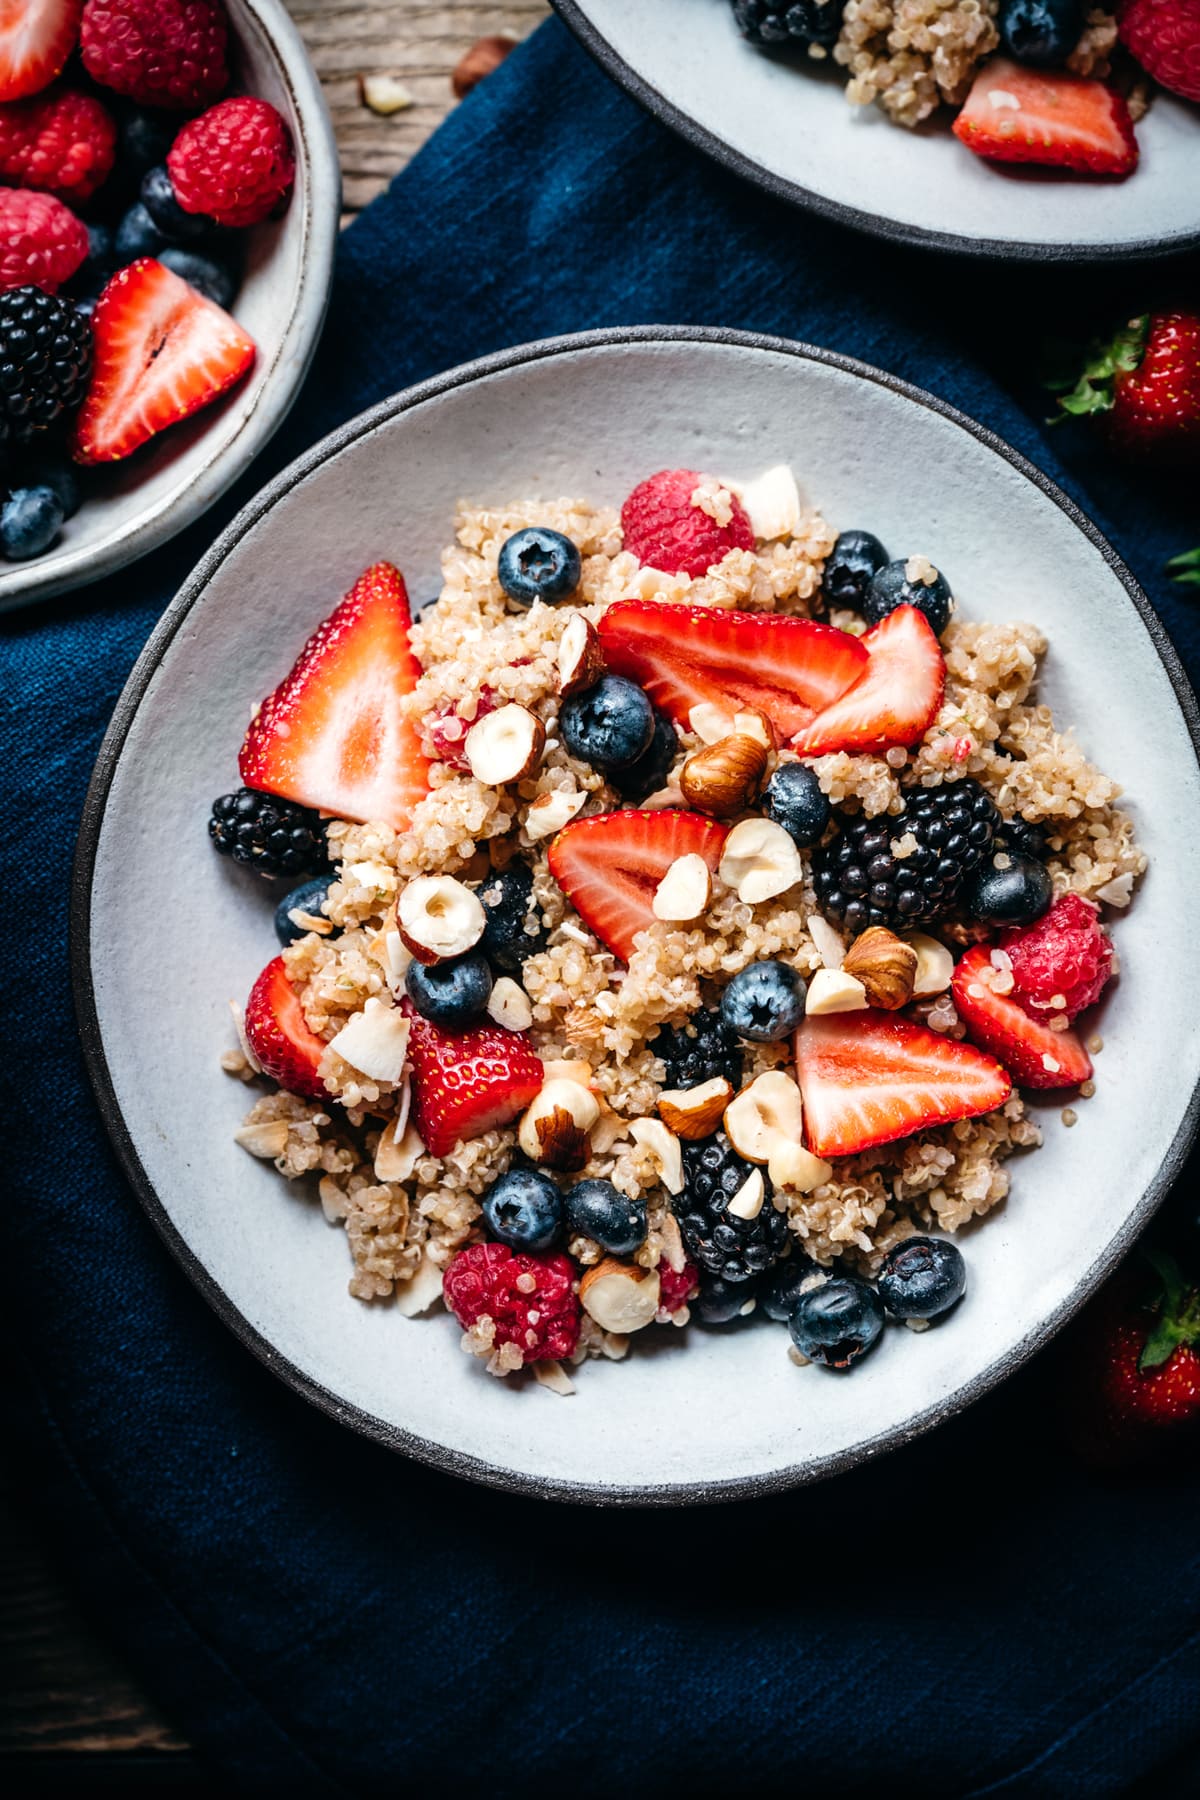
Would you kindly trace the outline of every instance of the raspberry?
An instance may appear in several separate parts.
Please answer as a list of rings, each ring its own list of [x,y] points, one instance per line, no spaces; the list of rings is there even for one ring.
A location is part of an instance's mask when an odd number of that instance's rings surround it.
[[[1060,1011],[1069,1021],[1098,1000],[1111,974],[1113,949],[1100,925],[1096,908],[1072,892],[1058,898],[1044,917],[1028,928],[1006,934],[1000,944],[1011,960],[1015,994],[1031,1012]],[[1051,999],[1060,996],[1066,1000],[1066,1008],[1051,1008]]]
[[[0,188],[0,291],[30,285],[52,294],[76,272],[88,253],[87,229],[62,202],[47,194],[27,190]]]
[[[228,23],[222,0],[87,0],[81,27],[82,58],[87,71],[98,83],[145,105],[191,112],[212,102],[224,91],[230,78],[226,58]]]
[[[494,690],[485,685],[479,691],[474,720],[464,720],[453,706],[439,711],[431,716],[426,727],[426,733],[431,744],[435,758],[460,771],[466,771],[468,767],[464,749],[466,737],[473,724],[495,709],[498,703]]]
[[[167,166],[176,200],[186,213],[206,215],[225,227],[246,227],[264,220],[293,185],[295,167],[288,129],[280,114],[267,101],[241,96],[223,101],[184,126],[168,155]]]
[[[1200,101],[1200,0],[1130,0],[1119,11],[1118,26],[1120,39],[1155,80],[1171,91],[1194,101]]]
[[[578,1344],[581,1312],[574,1288],[574,1266],[561,1252],[541,1257],[515,1252],[499,1242],[469,1244],[447,1267],[443,1281],[444,1299],[464,1329],[471,1329],[483,1316],[492,1320],[491,1350],[513,1345],[519,1352],[522,1363],[568,1357]]]
[[[660,1282],[660,1314],[673,1314],[686,1305],[699,1291],[699,1277],[697,1269],[690,1261],[686,1261],[682,1271],[676,1273],[664,1259],[658,1266]]]
[[[692,503],[692,496],[706,478],[692,470],[669,470],[652,475],[636,487],[623,504],[621,515],[625,546],[641,563],[666,572],[700,576],[734,549],[754,550],[754,538],[746,513],[736,497],[731,496],[732,514],[727,525],[719,525],[706,511]]]
[[[117,133],[115,124],[99,99],[72,91],[61,91],[0,107],[0,179],[24,187],[48,191],[75,204],[89,198],[106,178],[113,165]]]

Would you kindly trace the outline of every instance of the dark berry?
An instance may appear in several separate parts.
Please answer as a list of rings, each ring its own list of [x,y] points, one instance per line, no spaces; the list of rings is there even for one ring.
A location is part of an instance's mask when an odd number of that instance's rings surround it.
[[[563,1215],[562,1199],[559,1189],[548,1176],[534,1169],[513,1169],[498,1179],[482,1198],[482,1209],[485,1222],[494,1237],[515,1250],[538,1253],[550,1248],[558,1235]]]
[[[35,558],[45,553],[58,539],[64,519],[64,510],[58,495],[48,486],[14,488],[0,510],[0,548],[7,559],[15,561]]]
[[[590,1238],[614,1256],[628,1255],[639,1248],[645,1240],[647,1232],[647,1217],[645,1204],[641,1199],[631,1200],[621,1193],[608,1180],[590,1179],[577,1183],[564,1196],[564,1212],[568,1233]]]
[[[784,1038],[798,1026],[805,1014],[806,982],[793,967],[776,960],[763,960],[749,965],[730,980],[721,997],[721,1015],[726,1025],[741,1037],[759,1042],[775,1042]]]
[[[907,574],[907,560],[901,559],[887,564],[873,576],[862,606],[863,615],[871,625],[878,624],[900,606],[909,605],[923,613],[935,634],[940,636],[949,623],[954,604],[950,588],[940,571],[935,571],[933,581],[910,580]]]
[[[832,1369],[848,1369],[865,1355],[879,1339],[885,1318],[879,1297],[867,1283],[851,1275],[838,1275],[798,1297],[788,1320],[790,1334],[797,1348],[810,1361]]]
[[[117,256],[113,226],[103,222],[89,222],[87,228],[89,245],[87,257],[71,280],[69,286],[72,297],[76,299],[97,297],[117,266]]]
[[[802,46],[813,43],[828,47],[836,41],[841,28],[844,0],[733,0],[734,18],[741,32],[750,42],[765,46]]]
[[[997,24],[1008,52],[1019,62],[1036,67],[1065,67],[1069,55],[1079,41],[1084,21],[1084,0],[1003,0]]]
[[[627,768],[638,761],[648,747],[654,734],[654,714],[644,690],[623,676],[604,675],[593,688],[564,700],[560,710],[559,725],[563,741],[570,754],[601,770]]]
[[[1049,847],[1047,831],[1042,824],[1029,821],[1018,815],[1012,818],[1003,818],[996,832],[995,843],[997,847],[1041,861],[1046,861]]]
[[[763,796],[764,810],[769,818],[783,827],[800,847],[809,847],[820,840],[830,820],[830,805],[814,771],[800,763],[784,763],[777,768],[768,783]]]
[[[210,257],[178,246],[168,245],[159,254],[158,260],[205,297],[226,310],[231,306],[238,290],[238,281],[228,268]]]
[[[976,871],[963,891],[962,900],[972,917],[986,924],[1016,926],[1032,924],[1048,910],[1053,896],[1052,880],[1046,866],[1030,856],[998,852]]]
[[[740,1086],[743,1068],[743,1052],[737,1036],[728,1026],[718,1011],[702,1011],[692,1015],[683,1025],[662,1027],[650,1044],[652,1052],[663,1061],[666,1073],[665,1087],[676,1089],[689,1089],[715,1078],[725,1078],[735,1089]]]
[[[499,551],[497,573],[501,586],[509,597],[526,607],[539,600],[551,605],[569,597],[577,588],[581,573],[581,556],[575,544],[562,533],[542,527],[527,527],[513,534],[503,543]]]
[[[1001,822],[999,812],[976,780],[966,777],[940,787],[909,789],[901,814],[842,820],[840,835],[814,852],[814,886],[820,909],[856,935],[872,924],[897,929],[915,928],[935,922],[955,907],[965,881],[987,856]],[[910,838],[916,842],[908,854],[897,856],[891,846]]]
[[[324,903],[333,879],[329,874],[308,880],[292,890],[279,902],[274,915],[275,930],[280,943],[286,946],[305,935],[309,928],[298,923],[290,916],[294,911],[317,917],[324,914]]]
[[[139,198],[150,218],[167,240],[179,243],[193,241],[203,236],[210,227],[210,221],[200,214],[185,212],[176,199],[166,166],[159,165],[147,171],[140,185]]]
[[[790,1256],[778,1262],[763,1280],[757,1291],[759,1302],[768,1317],[779,1323],[787,1323],[796,1305],[802,1284],[822,1274],[819,1266],[794,1247]]]
[[[527,864],[514,862],[485,880],[476,891],[486,917],[485,930],[478,947],[493,967],[509,974],[519,974],[527,958],[545,948],[547,934],[533,899],[533,877]]]
[[[251,867],[265,877],[312,875],[329,864],[325,826],[316,812],[278,797],[244,787],[214,800],[208,825],[209,835],[216,849],[242,865]]]
[[[665,785],[678,752],[678,737],[669,719],[655,710],[653,735],[648,746],[634,762],[624,768],[610,771],[611,783],[623,799],[636,805]]]
[[[163,164],[180,128],[179,116],[145,108],[131,107],[119,118],[119,159],[126,172],[139,179],[156,165]]]
[[[702,1280],[698,1294],[688,1303],[691,1315],[703,1325],[718,1326],[733,1323],[752,1314],[755,1309],[757,1289],[753,1283],[727,1281],[718,1276],[708,1275]]]
[[[71,300],[43,292],[35,287],[20,287],[0,293],[0,446],[24,442],[78,406],[87,388],[92,366],[92,329]],[[45,503],[39,503],[39,515],[45,515]]]
[[[122,267],[142,257],[157,257],[167,242],[166,236],[153,220],[144,204],[138,201],[128,209],[118,223],[114,245],[117,264]]]
[[[21,457],[21,471],[30,487],[49,487],[58,497],[65,518],[69,519],[77,512],[81,499],[80,484],[76,470],[70,463],[47,454],[43,456]]]
[[[428,966],[415,960],[410,964],[405,977],[405,987],[409,998],[421,1016],[446,1031],[462,1030],[477,1022],[486,1008],[493,984],[492,972],[486,957],[477,951]]]
[[[775,1262],[786,1240],[786,1217],[773,1204],[771,1184],[765,1174],[737,1155],[723,1132],[702,1142],[683,1142],[684,1191],[672,1202],[688,1254],[702,1269],[731,1283],[744,1283],[765,1272]],[[760,1210],[750,1219],[729,1212],[729,1203],[756,1172],[762,1179],[765,1192]]]
[[[958,1247],[943,1239],[912,1237],[893,1248],[884,1258],[877,1279],[879,1295],[888,1313],[899,1319],[932,1319],[944,1313],[962,1297],[966,1284],[966,1265]]]
[[[887,552],[880,540],[871,533],[853,528],[840,534],[824,567],[822,582],[825,598],[830,604],[858,611],[862,610],[872,578],[888,561]]]

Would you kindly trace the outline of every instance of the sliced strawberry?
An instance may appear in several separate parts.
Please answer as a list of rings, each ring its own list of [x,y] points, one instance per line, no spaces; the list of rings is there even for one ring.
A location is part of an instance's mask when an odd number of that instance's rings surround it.
[[[797,1075],[803,1098],[805,1142],[814,1153],[824,1158],[853,1154],[909,1135],[921,1129],[987,1113],[1004,1104],[1011,1092],[1011,1081],[996,1061],[972,1048],[903,1017],[874,1010],[808,1017],[794,1035]]]
[[[989,160],[1052,165],[1087,174],[1125,176],[1137,166],[1138,149],[1127,104],[1117,92],[1100,81],[1022,65],[1001,57],[992,57],[982,66],[953,125],[954,134],[971,150]]]
[[[84,0],[0,0],[0,101],[10,101],[39,92],[61,72],[78,38]]]
[[[419,1135],[431,1155],[445,1156],[460,1142],[511,1122],[532,1103],[543,1083],[544,1068],[527,1035],[490,1026],[450,1035],[420,1016],[407,998],[401,1005],[411,1022],[408,1054],[411,1062],[412,1117]]]
[[[729,612],[709,607],[624,600],[609,607],[598,627],[608,670],[635,679],[676,724],[686,729],[691,708],[702,702],[763,712],[785,740],[841,695],[862,674],[868,658],[858,639],[824,623],[776,615]]]
[[[856,683],[793,738],[793,747],[804,757],[838,751],[881,751],[892,746],[909,746],[919,741],[936,717],[943,697],[945,662],[933,629],[919,610],[906,604],[894,610],[860,640],[870,656],[867,668]]]
[[[123,459],[163,429],[190,417],[220,396],[248,371],[257,355],[254,342],[230,315],[153,258],[143,258],[118,271],[104,287],[92,316],[95,354],[91,383],[75,423],[71,452],[78,463],[90,464]]]
[[[309,1028],[295,991],[290,982],[282,956],[277,956],[261,973],[251,991],[245,1011],[245,1031],[249,1043],[265,1073],[289,1091],[307,1098],[328,1099],[327,1091],[316,1070],[327,1045]]]
[[[1076,1086],[1092,1076],[1092,1061],[1077,1035],[1069,1030],[1058,1032],[1031,1015],[1010,995],[998,994],[989,983],[997,971],[993,968],[987,946],[977,946],[961,958],[952,981],[953,1002],[971,1037],[1002,1062],[1017,1084],[1028,1088],[1047,1089]]]
[[[410,613],[403,577],[391,564],[378,563],[364,573],[342,602],[309,639],[290,673],[260,707],[247,732],[238,760],[242,780],[251,786],[348,819],[385,822],[398,830],[406,828],[412,809],[428,790],[428,766],[415,723],[402,716],[401,700],[412,691],[422,671],[409,645]]]
[[[550,871],[586,924],[614,954],[627,961],[638,933],[654,923],[652,903],[656,888],[673,861],[686,854],[698,853],[715,872],[728,828],[692,812],[623,810],[571,822],[552,840],[548,855]]]

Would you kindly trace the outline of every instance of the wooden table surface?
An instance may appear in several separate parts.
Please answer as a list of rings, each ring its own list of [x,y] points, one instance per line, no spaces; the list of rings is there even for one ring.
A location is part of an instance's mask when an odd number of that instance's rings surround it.
[[[56,1571],[52,1547],[41,1540],[34,1517],[10,1472],[0,1493],[0,1769],[30,1789],[201,1787],[205,1782],[183,1739],[156,1707],[105,1639],[103,1620],[85,1620]],[[491,34],[527,35],[550,10],[543,0],[511,0],[502,4],[437,0],[286,0],[314,58],[333,117],[342,160],[346,217],[362,209],[408,161],[455,103],[450,74],[476,40]],[[361,101],[359,77],[386,74],[401,81],[413,97],[413,106],[386,117],[372,113]]]

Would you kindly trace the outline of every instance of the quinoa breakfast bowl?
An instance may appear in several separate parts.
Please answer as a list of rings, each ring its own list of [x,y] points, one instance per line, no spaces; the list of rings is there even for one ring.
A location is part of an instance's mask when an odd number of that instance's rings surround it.
[[[1070,504],[996,441],[915,391],[829,354],[740,335],[646,327],[511,351],[398,397],[318,447],[240,518],[179,598],[134,674],[101,757],[81,838],[74,939],[85,1045],[116,1146],[151,1217],[220,1312],[267,1363],[335,1415],[394,1446],[489,1482],[604,1500],[717,1498],[826,1474],[952,1413],[1014,1366],[1077,1306],[1152,1210],[1189,1140],[1197,1072],[1195,991],[1176,894],[1194,878],[1197,777],[1189,693],[1131,580]],[[141,926],[169,897],[176,921],[164,962],[148,968]],[[586,416],[588,451],[572,446],[570,420]]]

